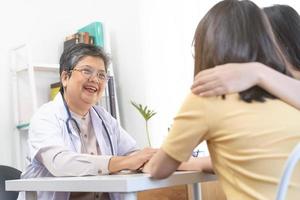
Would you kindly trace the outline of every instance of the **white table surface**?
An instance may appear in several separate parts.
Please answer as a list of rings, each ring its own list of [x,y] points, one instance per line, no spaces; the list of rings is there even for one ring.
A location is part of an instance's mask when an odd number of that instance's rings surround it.
[[[178,171],[166,179],[158,180],[151,179],[149,174],[145,174],[141,173],[137,174],[122,174],[110,175],[96,176],[74,177],[49,177],[25,179],[13,180],[6,181],[6,191],[26,191],[31,193],[34,191],[54,191],[77,192],[120,192],[124,193],[130,198],[123,198],[126,199],[136,199],[136,192],[140,191],[186,184],[195,184],[203,182],[213,181],[217,179],[215,175],[192,171],[184,171],[178,172]],[[32,194],[28,195],[32,197]]]

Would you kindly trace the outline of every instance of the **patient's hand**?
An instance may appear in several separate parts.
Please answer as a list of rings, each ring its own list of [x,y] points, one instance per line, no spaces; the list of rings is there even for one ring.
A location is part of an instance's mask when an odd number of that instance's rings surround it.
[[[186,162],[182,162],[178,168],[177,170],[190,171],[198,171],[213,172],[213,169],[210,157],[209,156],[207,157],[192,157]]]

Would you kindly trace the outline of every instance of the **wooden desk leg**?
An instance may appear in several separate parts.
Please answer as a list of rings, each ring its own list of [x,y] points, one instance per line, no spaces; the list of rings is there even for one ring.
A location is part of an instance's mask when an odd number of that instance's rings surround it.
[[[129,192],[127,193],[122,193],[123,195],[121,196],[123,196],[122,200],[137,200],[138,198],[137,197],[137,193],[135,192]]]
[[[193,186],[193,200],[201,200],[201,188],[199,187],[199,183],[194,183]]]
[[[37,192],[33,191],[25,191],[25,199],[28,200],[37,200]]]

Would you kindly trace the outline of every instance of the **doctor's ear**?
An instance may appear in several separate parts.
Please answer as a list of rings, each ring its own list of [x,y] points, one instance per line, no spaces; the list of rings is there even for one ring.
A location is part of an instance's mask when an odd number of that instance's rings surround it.
[[[65,88],[67,85],[68,80],[70,77],[70,73],[66,71],[63,71],[61,74],[61,82],[63,87]]]

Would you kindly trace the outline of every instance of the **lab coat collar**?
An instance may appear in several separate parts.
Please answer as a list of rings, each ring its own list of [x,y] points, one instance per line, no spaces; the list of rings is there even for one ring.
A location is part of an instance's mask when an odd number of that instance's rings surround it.
[[[93,110],[92,106],[89,111],[90,112],[91,120],[94,131],[100,150],[103,155],[111,155],[111,149],[109,141],[107,134],[109,134],[111,138],[112,137],[110,133],[112,130],[109,122],[106,121],[108,121],[107,116],[102,112],[104,111],[100,109],[96,106],[95,105]],[[67,131],[66,122],[69,116],[68,115],[67,111],[63,102],[62,94],[58,93],[54,99],[53,102],[55,105],[59,110],[59,115],[56,117],[60,120],[62,120],[64,125],[65,125],[66,132],[67,134]],[[80,138],[78,134],[71,124],[70,123],[70,127],[72,134],[74,144],[76,147],[75,151],[76,150],[80,152],[81,147]],[[107,120],[103,122],[109,127],[105,128],[110,132],[106,133],[102,120]],[[99,113],[100,117],[98,115]]]
[[[53,103],[59,108],[60,114],[59,118],[65,122],[66,122],[66,121],[68,117],[67,111],[64,105],[61,92],[59,92],[55,97],[53,100]]]
[[[102,155],[111,155],[111,148],[108,142],[107,134],[105,129],[103,126],[103,120],[105,120],[105,117],[102,115],[101,110],[100,110],[95,107],[93,108],[95,109],[91,108],[90,110],[92,123],[96,138],[99,145],[100,150]],[[108,129],[111,127],[105,127]],[[99,113],[100,117],[98,115]],[[97,110],[97,114],[96,112]]]
[[[107,143],[104,141],[107,141],[105,130],[103,126],[102,120],[105,120],[103,114],[102,116],[101,110],[100,110],[95,107],[95,110],[96,108],[98,113],[101,117],[100,119],[96,112],[93,108],[90,108],[89,113],[90,111],[91,120],[96,138],[99,145],[100,150],[102,154],[106,155],[110,155],[111,154],[110,150],[110,146],[107,146]],[[63,121],[63,122],[66,127],[66,122],[69,116],[68,115],[67,111],[63,102],[62,94],[58,93],[54,99],[53,102],[59,109],[59,114],[58,119]],[[78,134],[74,128],[70,124],[71,133],[72,131],[72,136],[74,139],[73,141],[75,144],[77,151],[80,150],[81,146],[80,142],[80,138]]]

